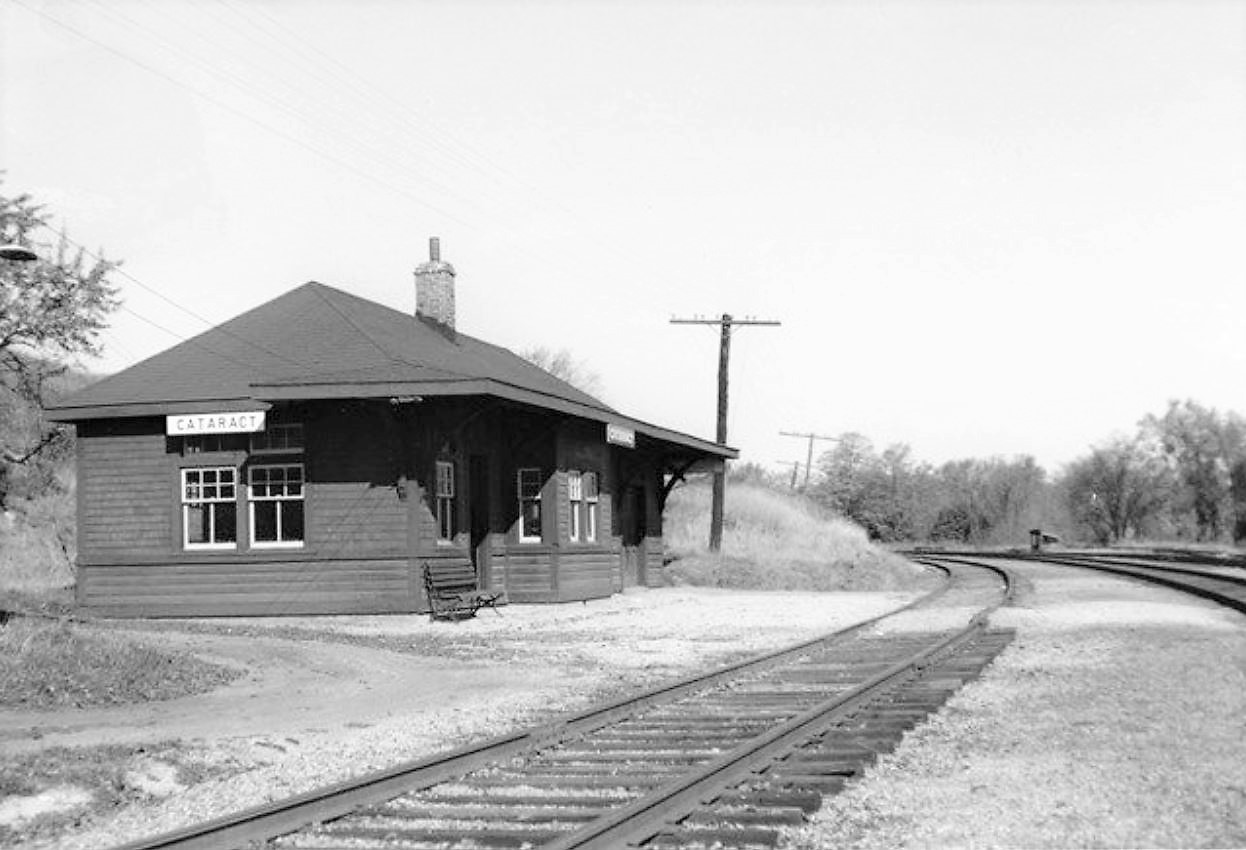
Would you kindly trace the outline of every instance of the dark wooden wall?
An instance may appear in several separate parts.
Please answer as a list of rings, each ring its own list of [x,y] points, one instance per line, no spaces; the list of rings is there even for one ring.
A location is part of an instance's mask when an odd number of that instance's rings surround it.
[[[619,591],[627,581],[617,512],[618,490],[627,483],[642,486],[646,532],[639,550],[643,568],[635,579],[656,584],[662,565],[661,532],[655,485],[659,478],[652,457],[604,444],[604,426],[474,398],[394,405],[379,400],[311,403],[270,411],[269,421],[299,421],[305,425],[305,543],[299,548],[249,551],[246,500],[238,501],[238,549],[227,551],[185,551],[182,542],[179,468],[190,465],[238,465],[240,493],[246,483],[246,451],[183,456],[180,439],[165,437],[163,417],[86,422],[79,425],[79,600],[92,611],[113,616],[165,616],[393,612],[423,610],[422,565],[430,560],[478,563],[482,584],[517,602],[553,602],[597,598]],[[600,478],[597,541],[569,540],[567,471],[596,472]],[[546,473],[542,494],[543,540],[539,543],[519,543],[517,529],[516,469],[537,465]],[[440,458],[456,463],[457,533],[450,543],[438,540],[431,498],[434,464]],[[469,532],[472,500],[487,499],[487,533],[474,553]],[[471,458],[484,464],[483,493],[471,493]]]

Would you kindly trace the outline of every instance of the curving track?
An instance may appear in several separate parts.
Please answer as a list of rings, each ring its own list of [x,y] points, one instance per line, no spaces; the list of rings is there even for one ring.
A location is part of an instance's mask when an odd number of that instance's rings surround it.
[[[622,701],[596,707],[546,727],[515,734],[128,846],[126,850],[236,846],[266,840],[280,848],[576,848],[638,846],[661,847],[774,847],[784,826],[795,825],[879,754],[895,747],[904,732],[933,712],[966,681],[976,676],[1012,638],[1012,632],[988,629],[987,615],[1010,598],[1011,582],[1006,570],[973,559],[921,558],[947,575],[944,587],[898,613]],[[948,612],[968,612],[954,626],[946,625]]]
[[[1024,559],[1101,571],[1162,585],[1211,600],[1246,614],[1246,569],[1211,561],[1202,562],[1192,561],[1175,562],[1136,556],[1116,555],[1082,555],[1071,554],[1062,556],[1048,555],[1028,555]]]

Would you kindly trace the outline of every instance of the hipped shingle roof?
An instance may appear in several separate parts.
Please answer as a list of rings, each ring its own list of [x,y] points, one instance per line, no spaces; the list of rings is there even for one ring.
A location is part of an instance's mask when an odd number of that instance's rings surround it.
[[[68,397],[48,411],[58,421],[255,408],[279,400],[330,398],[369,398],[408,395],[490,395],[592,420],[622,425],[655,438],[724,457],[737,456],[733,449],[623,416],[597,399],[507,350],[320,283],[310,282]]]

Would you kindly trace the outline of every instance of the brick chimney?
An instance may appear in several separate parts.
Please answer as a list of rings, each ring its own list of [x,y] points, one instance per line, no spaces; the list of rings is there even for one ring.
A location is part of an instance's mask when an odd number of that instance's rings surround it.
[[[439,238],[433,237],[429,239],[430,259],[416,268],[415,272],[416,302],[416,316],[451,332],[455,331],[455,271],[452,265],[440,260]]]

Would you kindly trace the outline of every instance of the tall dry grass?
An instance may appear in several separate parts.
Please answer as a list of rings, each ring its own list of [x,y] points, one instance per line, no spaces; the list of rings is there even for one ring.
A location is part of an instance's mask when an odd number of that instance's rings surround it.
[[[668,499],[663,521],[669,562],[666,573],[672,583],[745,589],[836,590],[879,590],[910,589],[924,580],[925,572],[904,559],[871,544],[862,528],[830,513],[799,495],[781,492],[753,483],[728,482],[725,499],[723,542],[720,554],[708,552],[711,495],[708,481],[696,481],[677,488]]]
[[[0,513],[0,609],[29,607],[33,603],[69,600],[75,580],[73,565],[75,557],[75,485],[71,471],[60,477],[57,487],[34,498],[13,500],[9,510]],[[22,600],[24,604],[13,606],[14,600]]]

